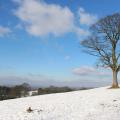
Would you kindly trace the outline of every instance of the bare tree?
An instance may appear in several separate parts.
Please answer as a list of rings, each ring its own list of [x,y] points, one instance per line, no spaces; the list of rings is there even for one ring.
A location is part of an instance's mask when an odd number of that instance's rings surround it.
[[[85,51],[86,52],[91,55],[96,56],[98,57],[99,65],[104,67],[105,66],[111,68],[113,75],[112,88],[117,88],[119,87],[117,77],[118,73],[120,70],[120,65],[119,61],[120,55],[120,14],[118,13],[111,15],[101,19],[96,23],[91,26],[90,28],[91,34],[89,35],[87,39],[81,41],[81,45],[86,48]]]

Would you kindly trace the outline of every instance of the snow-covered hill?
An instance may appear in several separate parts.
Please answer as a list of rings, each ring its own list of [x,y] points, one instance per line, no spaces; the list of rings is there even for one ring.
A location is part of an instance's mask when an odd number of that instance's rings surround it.
[[[12,100],[0,101],[0,120],[120,120],[120,89],[108,89],[104,87],[105,88],[99,88],[88,90],[65,93],[53,94],[31,97],[16,99]],[[33,110],[33,112],[29,113],[26,111],[30,106]]]

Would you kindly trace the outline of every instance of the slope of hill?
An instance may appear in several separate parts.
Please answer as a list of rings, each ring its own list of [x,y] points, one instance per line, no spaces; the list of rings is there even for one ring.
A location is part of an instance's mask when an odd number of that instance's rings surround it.
[[[89,90],[81,91],[77,91],[65,93],[51,94],[32,97],[23,98],[11,100],[0,101],[0,120],[120,120],[120,89],[108,89],[104,87],[105,88],[98,88]],[[29,113],[26,111],[30,106],[33,111]]]

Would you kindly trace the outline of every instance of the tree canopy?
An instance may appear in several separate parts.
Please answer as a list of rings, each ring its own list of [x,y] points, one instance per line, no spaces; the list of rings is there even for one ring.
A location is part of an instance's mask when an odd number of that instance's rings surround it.
[[[120,13],[115,13],[115,14],[108,16],[105,17],[101,19],[96,23],[91,26],[90,28],[90,32],[91,32],[89,36],[85,39],[81,41],[81,45],[86,48],[85,51],[86,52],[91,55],[99,57],[98,58],[100,67],[101,66],[106,66],[111,68],[113,72],[113,80],[112,87],[118,87],[117,76],[117,74],[120,70],[120,64],[119,60],[120,56]]]

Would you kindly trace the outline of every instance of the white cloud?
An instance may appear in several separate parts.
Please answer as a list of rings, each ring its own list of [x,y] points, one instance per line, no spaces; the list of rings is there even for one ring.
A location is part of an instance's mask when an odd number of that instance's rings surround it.
[[[91,33],[87,30],[85,30],[81,28],[78,28],[76,27],[75,31],[78,36],[87,36]]]
[[[62,35],[69,32],[73,32],[77,34],[78,35],[83,36],[87,36],[89,33],[89,31],[75,25],[75,16],[73,12],[67,7],[61,7],[60,5],[52,4],[48,4],[42,1],[36,0],[14,0],[12,1],[16,2],[19,6],[14,12],[17,17],[21,20],[27,32],[32,35],[37,36],[44,36],[50,34],[52,34],[56,36]],[[79,10],[80,20],[81,21],[80,25],[83,24],[91,24],[95,18],[91,15],[85,12],[86,11]],[[87,19],[86,21],[83,19]]]
[[[2,37],[6,35],[11,32],[10,28],[6,27],[0,26],[0,37]]]
[[[22,0],[13,0],[11,1],[18,3],[22,3],[20,2],[24,0]]]
[[[71,57],[68,55],[67,55],[63,58],[66,60],[70,60]]]
[[[23,28],[22,24],[18,24],[14,27],[17,29],[21,29],[19,30],[23,29]]]
[[[110,75],[110,71],[107,70],[99,69],[89,66],[83,66],[81,67],[75,68],[72,70],[73,74],[83,76],[109,76]]]
[[[22,23],[22,25],[29,34],[36,36],[45,36],[51,34],[55,36],[59,36],[69,32],[73,32],[80,36],[85,36],[89,35],[89,31],[88,30],[81,27],[81,25],[86,25],[88,26],[96,22],[98,18],[97,17],[97,16],[86,12],[83,8],[80,8],[78,14],[79,12],[79,16],[80,26],[76,25],[74,13],[67,7],[63,7],[59,5],[55,4],[48,4],[42,0],[13,0],[14,2],[18,4],[18,7],[15,11],[14,9],[14,14],[19,18]]]
[[[96,71],[95,70],[93,67],[83,66],[82,67],[76,68],[73,69],[73,73],[79,75],[87,75],[92,73]]]
[[[63,86],[76,87],[80,88],[78,87],[96,87],[100,86],[109,85],[110,83],[110,79],[106,80],[108,79],[102,80],[101,78],[100,80],[92,78],[93,79],[78,79],[72,78],[71,80],[66,81],[68,80],[62,80],[62,81],[58,79],[55,79],[49,76],[39,75],[33,74],[29,74],[24,76],[20,76],[16,75],[12,74],[14,75],[3,75],[1,76],[0,74],[0,85],[6,85],[4,86],[8,85],[10,86],[21,84],[25,82],[30,84],[33,87],[45,87],[53,85],[54,86]]]
[[[48,4],[42,1],[34,0],[22,0],[22,1],[17,3],[19,3],[19,8],[15,11],[15,15],[25,24],[26,31],[35,36],[43,36],[48,34],[52,34],[56,36],[61,35],[65,33],[70,32],[73,30],[74,26],[74,15],[68,7],[62,7],[58,5],[52,4]]]
[[[88,25],[90,25],[94,23],[98,20],[98,17],[95,15],[88,13],[82,8],[79,9],[80,25],[81,24],[90,26]]]

